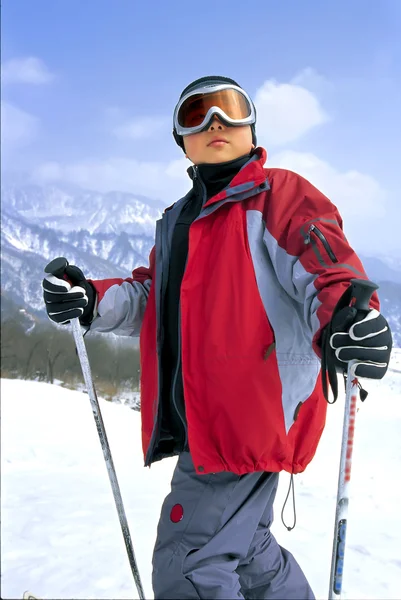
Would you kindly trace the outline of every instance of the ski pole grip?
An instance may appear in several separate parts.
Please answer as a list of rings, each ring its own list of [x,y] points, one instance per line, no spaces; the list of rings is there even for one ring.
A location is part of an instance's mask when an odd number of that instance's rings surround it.
[[[44,270],[46,274],[47,273],[59,278],[63,278],[66,268],[69,264],[66,258],[62,257],[58,257],[48,263]]]
[[[370,308],[369,305],[370,300],[373,294],[379,287],[379,286],[371,281],[367,280],[357,279],[351,279],[351,305],[358,310],[365,311],[369,311]]]

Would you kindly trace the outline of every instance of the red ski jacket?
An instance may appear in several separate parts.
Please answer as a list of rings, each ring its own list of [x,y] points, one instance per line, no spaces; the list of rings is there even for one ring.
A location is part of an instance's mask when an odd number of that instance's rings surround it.
[[[188,256],[180,294],[182,368],[189,446],[197,474],[228,471],[240,474],[263,470],[296,473],[303,471],[314,455],[325,424],[327,402],[322,393],[320,373],[319,340],[322,329],[329,321],[337,302],[353,278],[367,279],[363,266],[344,236],[341,218],[335,206],[307,180],[289,170],[264,168],[266,153],[263,148],[259,148],[225,189],[205,203],[199,216],[190,226]],[[174,226],[186,197],[169,208],[157,223],[155,245],[151,252],[149,267],[136,268],[129,279],[92,281],[98,291],[98,314],[91,329],[140,336],[142,439],[145,464],[153,462],[152,452],[160,425],[158,416],[160,400],[159,380],[161,327],[161,313],[169,261],[169,243]],[[379,309],[378,298],[374,294],[371,305]]]

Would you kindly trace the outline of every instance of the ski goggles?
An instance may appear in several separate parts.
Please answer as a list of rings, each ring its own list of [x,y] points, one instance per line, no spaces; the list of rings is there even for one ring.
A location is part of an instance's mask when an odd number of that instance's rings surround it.
[[[179,136],[186,136],[206,130],[209,126],[212,119],[216,115],[228,126],[242,126],[255,124],[256,114],[252,101],[246,92],[239,87],[229,84],[219,84],[195,89],[184,96],[177,105],[174,112],[174,129]]]

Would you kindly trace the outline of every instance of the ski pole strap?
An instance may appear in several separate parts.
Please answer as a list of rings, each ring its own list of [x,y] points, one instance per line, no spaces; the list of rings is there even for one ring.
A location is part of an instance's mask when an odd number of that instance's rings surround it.
[[[333,350],[330,345],[330,339],[335,330],[334,324],[335,316],[344,308],[350,305],[352,294],[352,283],[339,299],[334,309],[331,320],[322,332],[322,363],[321,372],[323,392],[326,400],[330,405],[336,402],[338,395],[337,366],[335,363],[335,358]],[[331,388],[333,395],[333,401],[329,401],[329,387]]]
[[[323,331],[322,336],[322,350],[321,373],[322,386],[324,397],[329,404],[333,404],[336,402],[338,395],[338,391],[337,370],[333,363],[332,356],[333,351],[330,346],[330,339],[332,332],[331,326],[329,323]],[[333,400],[329,401],[329,387],[331,388],[333,395]]]

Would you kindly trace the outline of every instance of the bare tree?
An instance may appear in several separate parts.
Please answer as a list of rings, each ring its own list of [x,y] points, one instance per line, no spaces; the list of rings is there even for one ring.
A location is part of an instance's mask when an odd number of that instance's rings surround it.
[[[54,366],[58,358],[64,354],[63,350],[59,349],[56,353],[52,355],[51,350],[49,347],[47,350],[47,381],[52,384],[54,383]]]
[[[42,344],[44,340],[40,338],[35,342],[31,346],[28,351],[28,354],[26,359],[25,368],[25,379],[29,379],[30,374],[31,375],[30,371],[30,367],[32,360],[36,355],[36,349]]]

